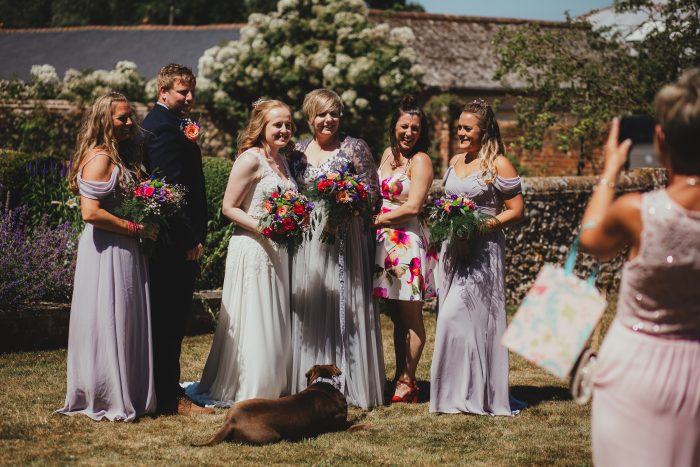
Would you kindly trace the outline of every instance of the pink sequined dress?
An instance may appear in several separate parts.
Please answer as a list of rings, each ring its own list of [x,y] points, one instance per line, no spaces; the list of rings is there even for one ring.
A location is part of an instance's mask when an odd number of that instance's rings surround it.
[[[592,416],[593,461],[596,466],[700,466],[700,212],[686,210],[671,199],[664,189],[642,195],[642,228],[639,255],[624,265],[616,318],[601,348],[594,385]]]

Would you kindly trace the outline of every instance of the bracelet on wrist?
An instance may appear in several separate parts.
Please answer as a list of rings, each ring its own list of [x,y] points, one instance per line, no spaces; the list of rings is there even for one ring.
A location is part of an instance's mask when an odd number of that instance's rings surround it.
[[[605,177],[601,177],[594,188],[594,192],[597,188],[602,187],[606,187],[614,190],[616,187],[616,182],[612,181]]]

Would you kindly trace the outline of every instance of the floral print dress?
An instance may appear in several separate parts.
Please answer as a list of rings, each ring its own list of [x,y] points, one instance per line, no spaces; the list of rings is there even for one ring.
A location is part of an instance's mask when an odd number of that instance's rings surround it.
[[[437,252],[429,250],[428,234],[427,229],[417,216],[398,224],[377,229],[376,234],[377,249],[375,257],[373,294],[381,298],[411,301],[418,301],[435,297],[433,274],[437,261]],[[405,171],[392,175],[381,180],[381,192],[383,200],[381,213],[389,212],[397,208],[407,201],[411,182]]]

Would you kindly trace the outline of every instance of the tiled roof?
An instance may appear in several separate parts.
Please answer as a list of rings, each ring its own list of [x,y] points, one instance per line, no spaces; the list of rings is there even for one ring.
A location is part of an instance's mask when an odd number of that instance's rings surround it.
[[[119,60],[129,60],[136,63],[141,74],[149,80],[155,76],[162,65],[171,62],[183,63],[197,70],[198,60],[205,50],[224,41],[239,39],[240,24],[218,24],[202,26],[93,26],[41,29],[0,29],[0,78],[17,77],[28,81],[31,65],[48,63],[55,67],[61,77],[68,68],[85,69],[112,69]],[[534,21],[504,18],[445,15],[424,13],[371,10],[370,17],[373,22],[385,22],[393,27],[407,26],[413,29],[417,39],[414,45],[420,63],[425,69],[424,84],[430,88],[458,91],[503,91],[505,85],[492,79],[497,65],[496,51],[492,42],[497,31],[506,27],[515,27]],[[566,27],[566,23],[558,22],[535,21],[540,25],[553,28]],[[505,88],[517,88],[521,84],[510,78]]]
[[[136,63],[141,74],[148,79],[154,78],[161,67],[170,62],[183,63],[197,70],[199,58],[206,49],[225,41],[239,39],[240,24],[219,24],[204,26],[96,26],[44,29],[0,29],[0,78],[6,79],[16,77],[28,81],[31,66],[35,64],[52,64],[61,78],[68,68],[85,69],[102,69],[111,70],[118,61],[129,60]]]
[[[417,40],[414,46],[418,56],[418,61],[426,70],[423,81],[426,86],[436,88],[442,91],[502,91],[507,88],[517,88],[524,85],[513,77],[508,77],[505,85],[492,79],[497,67],[497,58],[496,47],[493,43],[496,33],[503,28],[510,28],[535,23],[545,28],[556,28],[569,27],[563,22],[539,21],[490,17],[444,15],[412,12],[387,12],[373,11],[372,20],[378,22],[385,22],[393,27],[408,26],[413,30]]]

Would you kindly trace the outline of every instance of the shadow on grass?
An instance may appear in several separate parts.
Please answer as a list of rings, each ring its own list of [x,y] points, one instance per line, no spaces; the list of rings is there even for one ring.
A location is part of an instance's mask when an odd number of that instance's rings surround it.
[[[571,394],[567,388],[558,386],[534,386],[518,385],[516,386],[511,386],[510,389],[512,396],[527,403],[531,407],[536,406],[543,402],[554,401],[567,401],[572,400]]]

